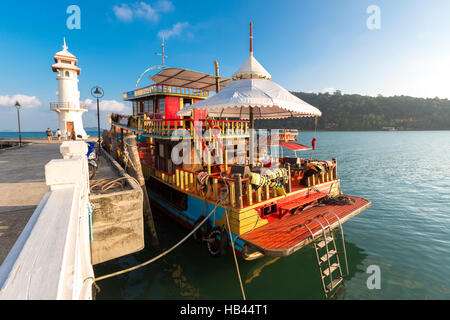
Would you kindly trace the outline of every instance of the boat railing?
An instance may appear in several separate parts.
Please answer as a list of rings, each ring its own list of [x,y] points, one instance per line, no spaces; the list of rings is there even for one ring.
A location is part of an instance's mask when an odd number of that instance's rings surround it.
[[[257,204],[262,202],[280,197],[282,194],[276,188],[272,188],[267,185],[257,187],[252,184],[250,178],[237,174],[225,177],[218,173],[212,173],[201,183],[198,178],[201,172],[196,172],[181,168],[176,168],[172,174],[158,169],[152,168],[152,175],[166,183],[171,185],[181,191],[195,195],[199,197],[204,198],[216,203],[220,200],[223,205],[231,205],[235,208],[240,209]],[[291,169],[290,166],[286,166],[288,170],[288,177],[289,181],[285,182],[287,195],[291,192],[302,188],[313,187],[325,183],[337,180],[337,165],[332,168],[326,169],[322,172],[311,176],[307,178],[307,186],[301,186],[297,169]],[[226,199],[222,198],[222,189],[229,191],[225,193]]]
[[[210,93],[208,90],[189,88],[172,85],[162,84],[153,84],[146,87],[123,93],[123,98],[126,99],[141,97],[156,94],[174,94],[179,95],[194,96],[198,97],[205,98],[209,97]]]
[[[146,115],[143,119],[138,118],[138,128],[144,130],[144,133],[154,135],[166,137],[171,137],[178,129],[180,137],[184,132],[188,132],[191,137],[198,136],[211,129],[219,130],[221,135],[248,135],[249,122],[240,120],[226,120],[204,119],[200,120],[186,119],[148,119]]]

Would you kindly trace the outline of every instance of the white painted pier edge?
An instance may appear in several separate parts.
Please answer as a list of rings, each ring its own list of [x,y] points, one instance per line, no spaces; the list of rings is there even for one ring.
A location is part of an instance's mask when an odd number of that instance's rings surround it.
[[[64,142],[59,149],[64,158],[50,161],[45,167],[46,184],[51,188],[43,198],[0,268],[0,300],[91,300],[94,275],[91,262],[88,202],[89,187],[88,168],[86,156],[88,146],[83,142]]]

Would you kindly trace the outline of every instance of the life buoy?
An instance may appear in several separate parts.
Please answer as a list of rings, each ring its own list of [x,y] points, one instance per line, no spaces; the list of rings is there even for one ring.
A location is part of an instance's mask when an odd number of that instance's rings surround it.
[[[200,243],[204,242],[205,241],[205,237],[211,232],[211,225],[208,219],[193,235],[194,240]],[[197,219],[195,223],[193,228],[195,229],[205,218],[206,217],[202,216],[201,217]]]
[[[224,255],[228,246],[228,236],[227,232],[223,227],[217,226],[210,231],[206,238],[206,242],[208,251],[213,257],[219,257]]]

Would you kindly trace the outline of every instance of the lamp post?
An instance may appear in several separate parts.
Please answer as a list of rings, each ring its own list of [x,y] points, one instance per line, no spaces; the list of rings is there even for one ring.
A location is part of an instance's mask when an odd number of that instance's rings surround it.
[[[19,147],[23,146],[22,145],[21,136],[20,117],[20,111],[19,113],[21,105],[20,104],[18,101],[16,101],[15,106],[17,110],[18,123],[19,135]]]
[[[98,154],[100,154],[100,124],[99,105],[99,99],[103,97],[104,96],[104,92],[102,88],[98,86],[96,86],[91,89],[91,94],[97,101],[97,112],[98,138],[98,147],[97,145],[98,150]]]

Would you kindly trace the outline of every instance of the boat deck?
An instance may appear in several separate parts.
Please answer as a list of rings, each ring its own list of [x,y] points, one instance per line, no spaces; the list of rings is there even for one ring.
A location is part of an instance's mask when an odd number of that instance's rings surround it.
[[[332,205],[316,206],[306,209],[295,215],[287,214],[281,219],[275,219],[266,225],[239,237],[246,242],[249,246],[261,252],[267,256],[287,256],[307,245],[312,241],[312,237],[304,223],[308,222],[307,225],[315,235],[320,235],[322,229],[319,223],[311,219],[316,219],[324,226],[328,225],[327,220],[333,229],[339,226],[338,218],[333,214],[338,216],[341,223],[343,223],[352,217],[358,214],[370,206],[371,202],[365,199],[356,197],[348,196],[356,202],[350,205]]]

